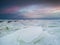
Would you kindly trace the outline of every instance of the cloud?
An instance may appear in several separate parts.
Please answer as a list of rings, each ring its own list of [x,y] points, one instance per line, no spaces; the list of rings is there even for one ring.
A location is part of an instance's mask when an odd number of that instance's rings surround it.
[[[19,7],[21,6],[10,6],[12,7],[2,9],[2,13],[1,11],[0,13],[9,15],[10,14],[12,14],[13,17],[11,18],[15,17],[18,18],[56,18],[60,17],[60,6],[50,6],[44,5],[40,4],[42,5],[37,4],[35,5],[31,5],[23,6]],[[14,16],[14,15],[15,15],[16,16]],[[10,16],[10,17],[11,17],[12,16]]]
[[[12,7],[2,9],[2,11],[0,13],[4,14],[13,13],[17,12],[20,8],[19,6],[10,6]]]
[[[40,5],[33,5],[31,6],[32,5],[25,7],[20,10],[21,14],[27,18],[41,18],[50,16],[51,17],[55,17],[57,12],[57,16],[58,18],[58,14],[60,11],[60,6],[55,7],[57,6],[49,6],[51,7],[48,6],[44,8],[44,6],[41,7]],[[59,16],[60,16],[60,15],[59,14]]]

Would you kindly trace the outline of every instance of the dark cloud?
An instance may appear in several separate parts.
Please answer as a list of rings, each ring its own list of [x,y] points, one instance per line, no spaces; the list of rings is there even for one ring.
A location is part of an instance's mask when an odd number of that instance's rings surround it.
[[[55,4],[57,4],[57,6],[60,2],[59,0],[1,0],[0,3],[1,7],[0,5],[0,8],[10,7],[9,6],[17,5],[21,6],[24,5],[22,6],[29,4],[31,4],[42,3]]]
[[[51,6],[56,5],[56,6],[59,5],[60,7],[60,1],[58,0],[0,0],[0,14],[2,11],[3,10],[9,8],[13,6],[14,7],[15,6],[22,7],[23,5],[23,7],[27,5],[36,4],[42,4],[53,5]],[[1,14],[0,15],[0,19],[24,19],[24,18],[21,14],[20,16],[16,14],[3,14],[5,13]],[[12,10],[9,10],[10,13]],[[50,17],[46,18],[47,19]],[[14,9],[13,11],[15,11]],[[52,17],[51,19],[53,19]],[[44,19],[45,19],[45,18],[44,17]],[[58,19],[59,19],[59,18],[58,17]]]

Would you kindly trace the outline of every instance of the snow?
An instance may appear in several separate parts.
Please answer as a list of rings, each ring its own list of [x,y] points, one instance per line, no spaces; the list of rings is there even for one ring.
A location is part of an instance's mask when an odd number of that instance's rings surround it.
[[[22,26],[21,30],[20,28],[18,30],[12,31],[12,30],[10,30],[10,33],[6,33],[7,34],[0,37],[0,45],[60,45],[60,27],[51,27],[52,26],[52,24],[56,26],[59,26],[60,23],[59,23],[59,21],[47,21],[47,22],[41,21],[41,22],[39,20],[38,21],[30,21],[30,22],[28,21],[29,23],[22,22],[25,24],[25,26]],[[21,27],[22,24],[21,23],[15,23],[13,22],[13,23],[12,22],[10,26],[14,26],[16,24],[16,26],[18,26],[19,27],[18,25],[20,25],[20,27]],[[8,25],[5,23],[5,25]],[[41,25],[38,25],[38,24],[41,24]],[[46,26],[44,27],[44,26]],[[44,29],[46,29],[44,30]],[[9,32],[9,30],[8,31]],[[42,23],[43,22],[43,23]],[[35,25],[34,25],[35,24]],[[43,25],[42,24],[43,24]],[[50,26],[50,27],[49,27]],[[11,31],[12,31],[12,32]],[[5,33],[4,34],[5,34]]]

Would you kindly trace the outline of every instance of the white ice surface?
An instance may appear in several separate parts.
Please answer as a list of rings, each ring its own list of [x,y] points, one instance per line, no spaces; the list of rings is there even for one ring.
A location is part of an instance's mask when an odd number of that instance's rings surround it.
[[[28,26],[28,27],[21,30],[18,30],[10,34],[9,34],[0,38],[0,45],[20,45],[20,43],[18,42],[18,40],[22,40],[25,41],[27,43],[21,44],[21,45],[33,45],[32,43],[28,43],[32,41],[34,42],[35,39],[38,40],[39,38],[43,38],[44,37],[44,40],[43,41],[41,41],[41,43],[38,43],[36,45],[45,45],[46,44],[46,45],[60,45],[58,43],[55,36],[54,35],[50,35],[47,31],[43,31],[43,28],[38,26]],[[36,39],[37,38],[37,39]]]

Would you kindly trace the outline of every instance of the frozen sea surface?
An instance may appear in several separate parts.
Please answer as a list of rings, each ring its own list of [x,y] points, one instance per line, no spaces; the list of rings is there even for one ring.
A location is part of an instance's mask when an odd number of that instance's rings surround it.
[[[0,37],[0,45],[60,45],[60,20],[45,20],[45,21],[44,20],[32,20],[33,21],[25,20],[25,21],[19,21],[15,23],[14,22],[10,23],[10,25],[7,26],[13,26],[13,28],[9,29],[7,32],[5,31],[6,30],[5,28],[1,30],[4,30],[4,31],[0,31],[4,33],[1,33],[0,35],[3,35]],[[10,29],[16,29],[17,27],[20,27],[20,28],[18,28],[17,30],[15,30],[14,31]],[[5,25],[7,25],[7,23],[5,22],[6,24]],[[4,32],[6,32],[5,34]],[[15,24],[17,24],[15,25]],[[3,28],[3,26],[2,27]],[[14,27],[14,26],[16,26]],[[7,32],[9,32],[7,33]],[[4,24],[4,23],[3,24]],[[23,24],[23,25],[22,25]],[[15,27],[16,27],[16,28]],[[5,30],[4,29],[5,29]]]

